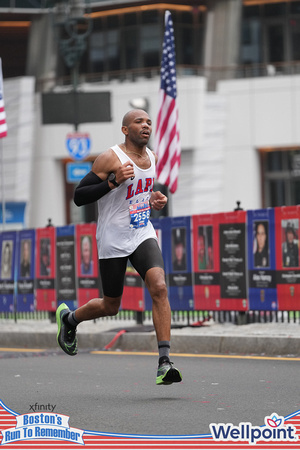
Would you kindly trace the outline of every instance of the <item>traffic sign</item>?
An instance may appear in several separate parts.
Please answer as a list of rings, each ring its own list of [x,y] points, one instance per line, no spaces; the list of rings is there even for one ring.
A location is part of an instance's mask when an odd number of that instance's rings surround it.
[[[91,162],[84,162],[80,163],[67,163],[66,166],[66,174],[67,182],[70,183],[76,183],[80,182],[83,177],[91,170],[92,164]]]
[[[91,143],[90,138],[88,133],[69,133],[66,138],[66,146],[69,153],[72,158],[77,160],[81,160],[85,158],[85,157],[89,155],[91,147]]]

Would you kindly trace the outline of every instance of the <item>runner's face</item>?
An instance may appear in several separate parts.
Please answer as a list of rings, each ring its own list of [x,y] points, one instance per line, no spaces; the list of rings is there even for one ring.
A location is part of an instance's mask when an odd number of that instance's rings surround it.
[[[147,144],[149,140],[152,130],[152,123],[150,118],[149,118],[148,114],[143,111],[136,111],[132,113],[132,117],[130,122],[127,128],[128,133],[127,138],[139,146],[143,146]]]

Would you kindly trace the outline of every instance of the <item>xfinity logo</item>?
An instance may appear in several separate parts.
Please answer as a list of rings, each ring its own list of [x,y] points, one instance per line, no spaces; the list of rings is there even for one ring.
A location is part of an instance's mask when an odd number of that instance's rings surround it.
[[[53,405],[49,403],[47,404],[42,404],[34,403],[36,404],[31,404],[29,408],[29,411],[34,411],[32,412],[41,411],[49,411],[54,412],[56,405]]]

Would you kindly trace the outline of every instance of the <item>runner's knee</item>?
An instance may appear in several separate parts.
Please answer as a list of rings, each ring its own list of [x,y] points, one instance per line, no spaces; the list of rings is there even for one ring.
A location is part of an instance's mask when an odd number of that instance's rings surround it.
[[[152,281],[152,283],[148,289],[150,288],[150,290],[151,296],[154,301],[157,300],[161,300],[162,298],[166,298],[168,294],[167,291],[167,287],[165,281],[165,280],[160,278],[154,281]]]
[[[104,299],[103,299],[106,315],[110,316],[114,316],[118,314],[120,306],[121,298],[119,299],[113,299],[108,297],[104,297]]]

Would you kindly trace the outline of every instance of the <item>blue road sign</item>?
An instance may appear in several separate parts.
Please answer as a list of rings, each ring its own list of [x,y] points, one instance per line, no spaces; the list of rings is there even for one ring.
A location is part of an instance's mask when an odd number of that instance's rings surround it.
[[[77,160],[81,160],[85,158],[85,157],[89,155],[91,147],[91,141],[88,133],[70,133],[67,135],[66,142],[66,146],[69,153],[72,158]]]
[[[77,183],[91,170],[92,164],[91,162],[84,162],[80,163],[67,163],[66,166],[66,172],[67,182],[72,183]]]

